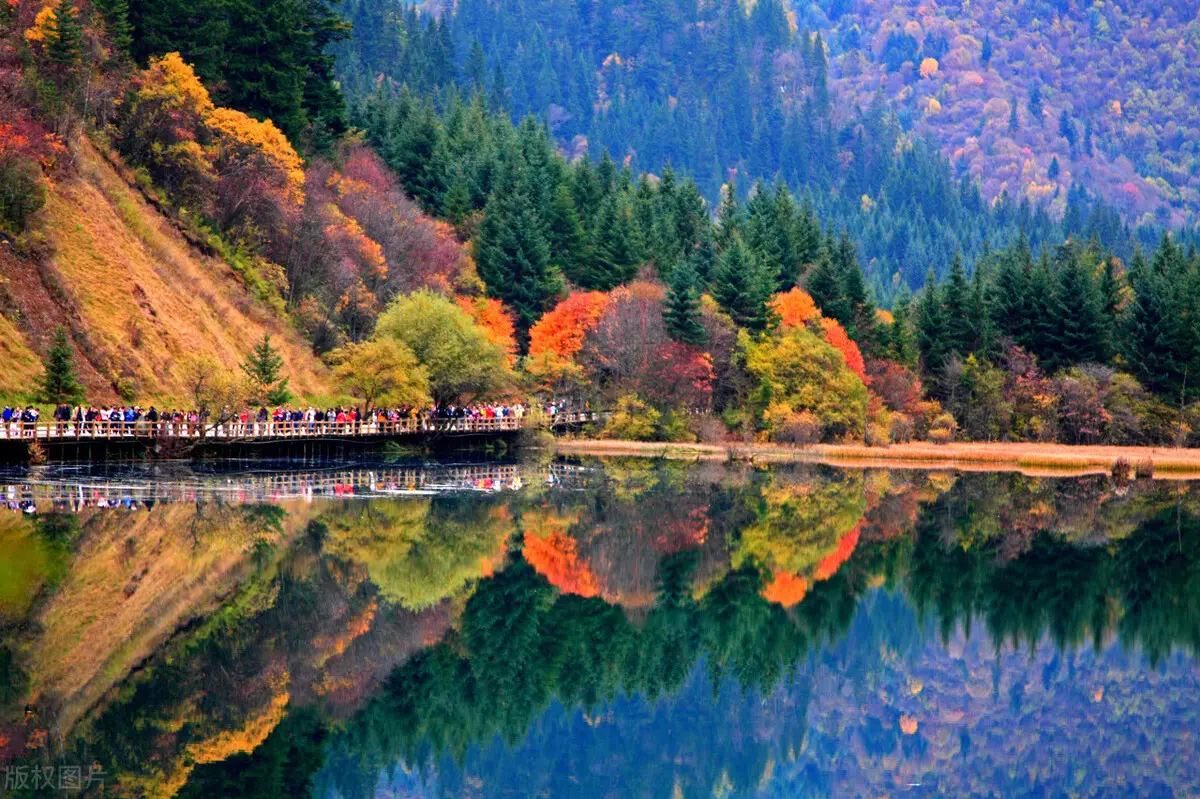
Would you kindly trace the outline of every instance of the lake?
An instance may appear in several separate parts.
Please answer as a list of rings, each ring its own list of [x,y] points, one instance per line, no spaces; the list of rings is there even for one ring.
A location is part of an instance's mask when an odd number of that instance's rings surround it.
[[[1107,477],[1034,478],[1013,474],[867,470],[614,459],[512,463],[173,466],[51,467],[0,474],[0,796],[362,797],[1057,796],[1200,795],[1200,485],[1171,481],[1118,483]]]

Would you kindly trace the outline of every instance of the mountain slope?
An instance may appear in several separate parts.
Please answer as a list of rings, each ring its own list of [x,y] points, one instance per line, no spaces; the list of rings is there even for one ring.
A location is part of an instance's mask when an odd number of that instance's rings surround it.
[[[86,140],[79,147],[76,176],[58,178],[51,187],[41,223],[53,255],[39,264],[0,250],[0,276],[7,295],[4,346],[15,353],[0,373],[0,396],[18,402],[40,369],[31,352],[44,352],[56,327],[67,327],[72,335],[83,381],[92,402],[117,401],[121,393],[140,402],[187,402],[182,368],[188,359],[202,355],[228,365],[238,364],[264,333],[269,333],[285,360],[293,391],[300,395],[327,394],[331,386],[325,369],[298,333],[284,320],[253,297],[229,264],[200,253]]]
[[[834,92],[863,107],[880,91],[892,102],[904,124],[933,135],[961,172],[979,181],[988,200],[1004,192],[1048,203],[1060,215],[1066,210],[1066,192],[1075,182],[1107,200],[1133,220],[1176,226],[1194,221],[1200,206],[1200,107],[1194,102],[1200,81],[1200,17],[1194,3],[1119,1],[1095,4],[1046,0],[980,0],[964,5],[907,0],[828,0],[797,4],[803,19],[824,34],[830,45]]]

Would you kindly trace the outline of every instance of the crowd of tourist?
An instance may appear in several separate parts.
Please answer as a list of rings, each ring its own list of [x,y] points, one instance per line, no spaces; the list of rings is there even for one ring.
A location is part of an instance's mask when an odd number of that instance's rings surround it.
[[[453,420],[515,419],[517,424],[531,412],[525,403],[478,403],[466,405],[434,405],[423,407],[406,406],[365,410],[357,408],[285,408],[232,411],[226,409],[219,414],[193,410],[146,408],[138,406],[111,406],[59,405],[52,413],[55,435],[90,435],[108,433],[173,436],[196,436],[203,426],[204,434],[225,437],[251,437],[297,433],[385,433],[397,428],[422,430],[449,421],[453,430]],[[32,406],[24,408],[4,408],[2,437],[29,437],[39,422],[39,409]],[[545,404],[541,410],[552,419],[574,410],[567,401],[556,400]]]

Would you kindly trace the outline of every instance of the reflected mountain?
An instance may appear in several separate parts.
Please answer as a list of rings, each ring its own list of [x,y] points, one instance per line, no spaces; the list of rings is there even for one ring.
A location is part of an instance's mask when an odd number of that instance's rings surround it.
[[[110,796],[813,796],[931,791],[940,794],[1187,794],[1200,788],[1200,763],[1191,731],[1200,711],[1200,490],[1184,483],[1115,484],[1107,478],[1039,479],[1010,475],[867,471],[618,460],[601,462],[421,468],[394,466],[272,474],[21,474],[9,484],[35,506],[0,513],[0,704],[0,755],[6,767],[99,764]]]

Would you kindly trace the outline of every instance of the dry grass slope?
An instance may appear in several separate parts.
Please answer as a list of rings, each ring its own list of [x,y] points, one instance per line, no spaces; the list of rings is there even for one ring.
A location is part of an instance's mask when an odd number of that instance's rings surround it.
[[[5,278],[21,336],[14,335],[11,323],[0,319],[0,358],[0,397],[17,396],[40,367],[30,363],[31,351],[44,352],[55,325],[70,327],[81,362],[81,375],[94,401],[116,401],[119,382],[141,401],[185,403],[186,393],[182,369],[187,359],[200,354],[233,367],[265,332],[270,334],[282,353],[294,392],[308,397],[330,394],[329,375],[300,335],[285,321],[253,297],[227,263],[199,253],[86,141],[79,155],[79,176],[54,185],[41,223],[55,252],[50,262],[39,267],[8,256],[0,257],[0,277]]]

